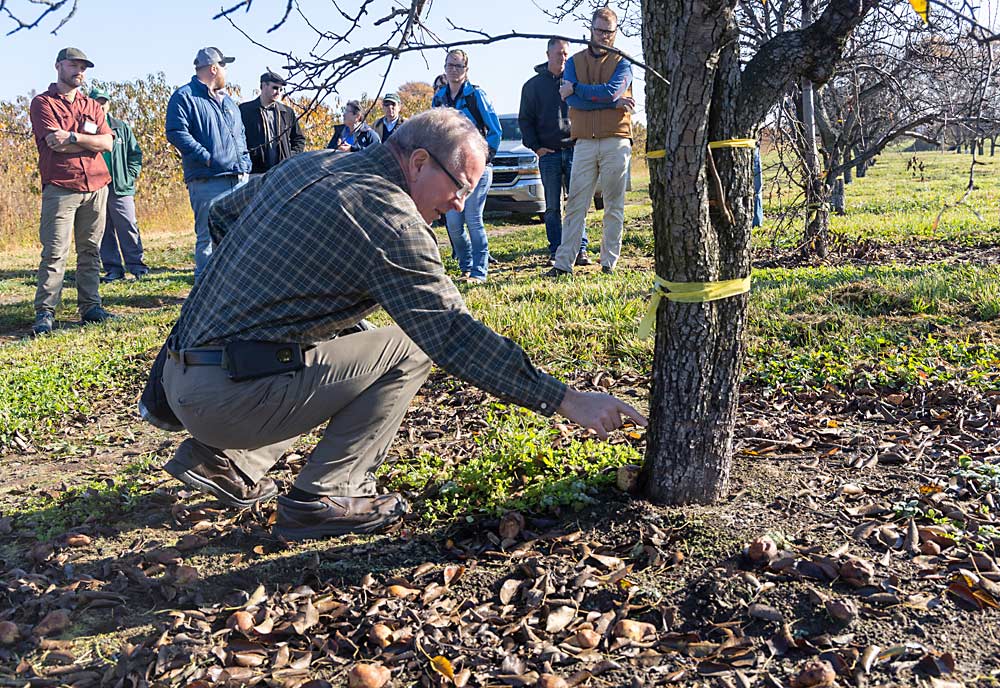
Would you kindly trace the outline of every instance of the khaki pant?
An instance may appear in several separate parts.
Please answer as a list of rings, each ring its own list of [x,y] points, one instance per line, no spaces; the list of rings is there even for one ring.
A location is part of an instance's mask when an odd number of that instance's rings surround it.
[[[618,137],[599,139],[582,139],[577,141],[574,147],[572,171],[564,216],[561,243],[555,258],[555,268],[571,273],[580,248],[585,228],[587,213],[599,182],[602,191],[604,206],[603,231],[600,255],[600,265],[613,269],[620,257],[623,232],[625,190],[631,156],[631,143],[629,139]]]
[[[42,249],[37,278],[37,288],[34,303],[36,313],[45,310],[55,313],[60,304],[66,263],[72,239],[76,242],[77,260],[76,283],[78,294],[78,309],[81,316],[92,307],[102,305],[98,291],[101,265],[99,248],[104,231],[108,190],[106,186],[94,192],[76,192],[48,183],[43,189],[39,235]]]
[[[195,439],[220,450],[251,480],[257,483],[299,436],[330,420],[328,425],[294,484],[300,489],[317,494],[336,496],[365,496],[375,494],[374,470],[383,462],[411,400],[426,379],[431,360],[396,326],[352,334],[322,343],[305,352],[305,368],[298,372],[239,382],[229,381],[226,371],[217,366],[185,366],[170,357],[165,364],[163,382],[167,397],[179,420]]]

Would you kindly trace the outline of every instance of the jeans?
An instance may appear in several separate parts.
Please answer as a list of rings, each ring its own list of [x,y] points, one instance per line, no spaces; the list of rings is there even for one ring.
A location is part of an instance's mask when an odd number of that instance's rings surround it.
[[[42,190],[40,228],[39,235],[42,248],[34,306],[36,313],[48,311],[54,314],[60,305],[66,263],[72,243],[75,239],[77,259],[76,272],[77,304],[81,316],[94,306],[102,305],[99,294],[100,270],[99,248],[105,227],[107,186],[92,192],[77,192],[47,183]]]
[[[194,278],[196,283],[209,260],[212,252],[212,244],[208,226],[209,211],[213,201],[220,196],[230,192],[247,181],[247,175],[228,175],[217,177],[191,180],[187,185],[190,201],[195,217],[195,232],[196,236],[195,253],[195,265]]]
[[[549,256],[554,256],[561,242],[562,234],[562,195],[564,190],[568,191],[571,177],[573,157],[573,148],[567,148],[562,150],[547,154],[539,158],[539,168],[544,191],[546,209],[544,215]],[[579,250],[584,252],[588,244],[586,230],[584,230]]]
[[[488,191],[492,182],[493,168],[488,165],[477,185],[466,200],[463,212],[449,211],[446,215],[446,223],[448,232],[461,272],[469,273],[470,277],[485,280],[487,276],[489,256],[488,241],[482,217]]]
[[[571,273],[577,255],[588,211],[598,184],[603,192],[604,207],[603,228],[600,257],[601,266],[613,270],[620,256],[623,232],[625,189],[631,155],[631,143],[629,139],[620,137],[577,140],[574,153],[574,168],[566,208],[563,237],[555,259],[555,268]]]
[[[107,217],[104,234],[100,246],[100,253],[106,276],[113,278],[123,278],[126,269],[135,276],[145,275],[150,270],[143,260],[143,247],[136,219],[134,199],[132,195],[119,196],[109,190],[107,205]]]

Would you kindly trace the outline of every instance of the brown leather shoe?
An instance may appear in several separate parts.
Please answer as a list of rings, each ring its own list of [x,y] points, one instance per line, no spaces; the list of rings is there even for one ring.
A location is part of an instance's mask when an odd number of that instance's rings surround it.
[[[372,533],[398,522],[409,510],[409,503],[397,492],[384,495],[357,497],[327,496],[315,501],[298,501],[283,495],[278,496],[277,520],[273,530],[274,534],[287,540],[315,539],[352,533]]]
[[[592,262],[586,250],[581,250],[578,254],[575,260],[575,266],[588,266],[592,264]]]
[[[274,481],[265,477],[255,484],[250,483],[221,452],[193,438],[187,438],[176,450],[173,458],[162,468],[169,474],[190,487],[211,494],[227,505],[246,508],[258,502],[275,496],[278,491]]]

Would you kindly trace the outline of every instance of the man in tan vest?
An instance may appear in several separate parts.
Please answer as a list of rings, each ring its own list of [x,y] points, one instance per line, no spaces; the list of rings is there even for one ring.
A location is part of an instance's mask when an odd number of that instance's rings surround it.
[[[591,42],[586,49],[574,55],[566,64],[560,94],[568,104],[572,137],[576,142],[561,243],[556,255],[554,267],[544,274],[550,278],[570,274],[578,252],[590,203],[599,182],[604,197],[604,218],[600,257],[603,273],[613,272],[621,251],[624,216],[624,196],[631,155],[631,148],[632,72],[630,62],[606,49],[613,46],[618,22],[614,12],[605,7],[597,10],[592,17]]]

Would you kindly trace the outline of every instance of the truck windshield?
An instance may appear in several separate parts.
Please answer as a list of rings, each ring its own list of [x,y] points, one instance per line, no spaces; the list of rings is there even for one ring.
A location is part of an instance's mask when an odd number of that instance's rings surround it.
[[[518,122],[518,120],[515,116],[514,118],[500,118],[503,140],[521,141],[521,133]]]

